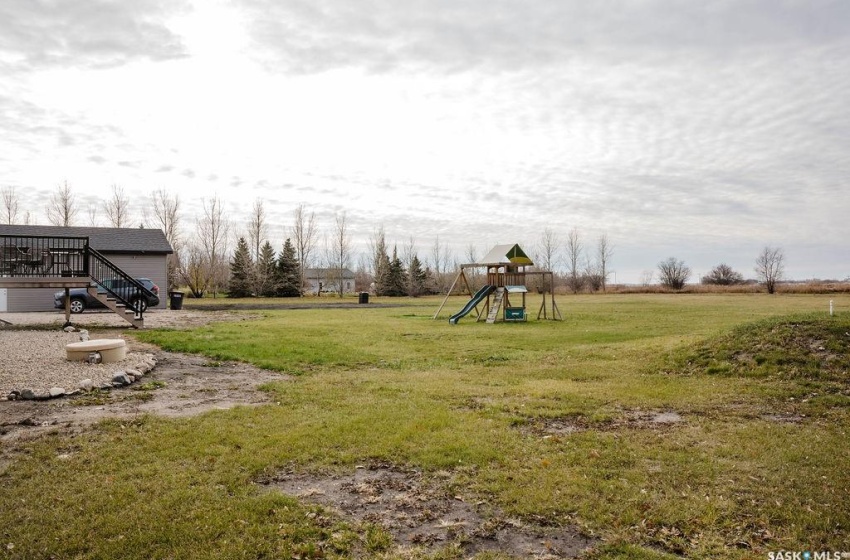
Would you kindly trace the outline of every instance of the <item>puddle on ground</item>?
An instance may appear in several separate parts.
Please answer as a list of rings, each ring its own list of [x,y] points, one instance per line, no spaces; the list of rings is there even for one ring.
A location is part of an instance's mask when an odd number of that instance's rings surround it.
[[[381,526],[393,536],[395,544],[400,549],[420,548],[427,552],[433,552],[452,544],[460,546],[466,554],[496,552],[519,558],[555,559],[576,557],[597,542],[569,527],[550,527],[506,517],[486,501],[475,501],[474,497],[449,493],[446,483],[436,479],[425,479],[421,473],[382,466],[371,468],[357,468],[353,474],[338,476],[321,476],[306,474],[282,474],[263,482],[270,488],[311,503],[319,504],[335,511],[344,518],[360,523],[372,523]]]

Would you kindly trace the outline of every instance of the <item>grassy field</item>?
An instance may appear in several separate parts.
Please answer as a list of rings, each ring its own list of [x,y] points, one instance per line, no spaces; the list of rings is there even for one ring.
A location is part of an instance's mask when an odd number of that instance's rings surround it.
[[[262,491],[255,482],[285,469],[300,472],[349,472],[357,465],[374,462],[417,469],[449,479],[450,484],[518,518],[574,527],[601,540],[586,556],[597,558],[766,558],[769,551],[850,551],[850,383],[850,295],[587,295],[558,299],[565,320],[487,325],[464,318],[458,326],[430,319],[440,300],[405,300],[405,307],[266,311],[259,320],[219,324],[190,331],[145,331],[136,336],[169,350],[204,354],[213,360],[239,360],[295,375],[294,381],[267,385],[273,403],[258,408],[242,407],[182,420],[144,417],[132,422],[104,422],[91,432],[73,437],[55,435],[32,444],[27,455],[0,477],[0,558],[277,558],[416,557],[374,537],[375,528],[347,522],[283,495]],[[651,417],[666,412],[681,421],[658,424]],[[449,547],[433,558],[462,558]],[[445,309],[458,310],[465,301],[457,297]],[[836,316],[827,315],[830,297],[835,300]]]

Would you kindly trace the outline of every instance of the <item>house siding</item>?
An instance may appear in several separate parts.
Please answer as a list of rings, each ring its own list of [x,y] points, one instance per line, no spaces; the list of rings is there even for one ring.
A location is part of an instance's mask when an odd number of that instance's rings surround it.
[[[105,255],[111,262],[133,277],[143,277],[151,279],[160,289],[160,303],[155,309],[166,309],[169,289],[167,284],[166,261],[166,255]],[[7,292],[7,312],[51,311],[55,309],[54,304],[53,294],[60,290],[53,288],[9,288]]]
[[[9,288],[7,294],[7,312],[49,311],[54,310],[53,301],[53,294],[60,290],[53,288]]]
[[[131,276],[149,278],[160,287],[160,304],[156,307],[162,309],[167,307],[169,288],[167,281],[167,255],[173,251],[163,232],[157,229],[121,228],[98,228],[10,225],[2,224],[0,228],[0,235],[29,236],[66,236],[89,237],[91,245],[102,253],[112,262]],[[53,294],[60,290],[53,288],[7,288],[6,293],[6,312],[53,311]]]
[[[304,293],[318,293],[320,282],[322,285],[321,292],[333,293],[339,291],[339,284],[337,278],[338,273],[333,269],[306,269],[304,281],[305,282]],[[348,269],[344,269],[342,275],[343,289],[344,293],[353,293],[355,290],[355,274]]]
[[[165,255],[107,255],[106,256],[110,261],[132,277],[137,278],[141,277],[148,278],[154,282],[160,289],[159,293],[160,303],[155,309],[165,309],[167,306],[169,287],[167,281],[167,268]]]

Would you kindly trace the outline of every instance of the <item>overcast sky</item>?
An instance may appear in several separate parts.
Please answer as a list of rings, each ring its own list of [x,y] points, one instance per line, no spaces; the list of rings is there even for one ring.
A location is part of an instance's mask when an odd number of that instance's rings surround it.
[[[670,255],[682,259],[699,275],[723,261],[751,277],[755,257],[764,245],[782,246],[792,279],[850,277],[850,2],[842,0],[629,1],[577,0],[160,0],[1,0],[0,15],[0,187],[13,187],[35,223],[46,224],[45,202],[67,180],[81,205],[77,225],[88,225],[87,207],[109,197],[113,183],[132,195],[136,220],[153,190],[161,188],[180,194],[188,234],[202,199],[219,196],[236,231],[244,230],[253,201],[263,199],[271,224],[271,242],[280,247],[297,203],[307,204],[329,231],[336,212],[346,211],[355,242],[365,247],[369,234],[382,224],[392,242],[414,239],[425,258],[437,237],[462,257],[471,243],[481,255],[494,244],[518,242],[532,253],[546,226],[563,235],[576,226],[589,246],[604,232],[613,243],[617,282],[634,282]]]

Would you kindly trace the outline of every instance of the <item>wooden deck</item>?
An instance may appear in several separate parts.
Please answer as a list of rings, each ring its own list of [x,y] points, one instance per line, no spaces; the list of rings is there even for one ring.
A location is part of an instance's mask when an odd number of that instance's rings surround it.
[[[89,277],[29,277],[22,276],[18,277],[0,277],[0,288],[83,288],[88,287],[93,280]]]

